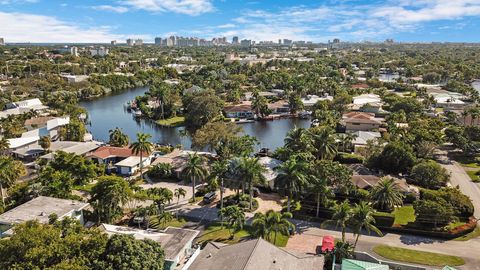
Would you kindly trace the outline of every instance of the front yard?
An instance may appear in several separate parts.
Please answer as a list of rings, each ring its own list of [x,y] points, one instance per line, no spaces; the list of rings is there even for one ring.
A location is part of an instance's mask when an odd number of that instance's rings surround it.
[[[406,262],[432,266],[443,266],[447,265],[454,266],[459,266],[465,264],[465,262],[462,258],[455,256],[441,254],[437,253],[420,251],[411,249],[400,248],[396,247],[392,247],[384,245],[380,245],[373,248],[374,252],[383,257],[390,260]]]
[[[394,214],[395,218],[394,224],[402,225],[406,225],[410,222],[414,222],[416,218],[415,215],[414,209],[412,205],[406,205],[393,210],[395,211],[391,214]]]

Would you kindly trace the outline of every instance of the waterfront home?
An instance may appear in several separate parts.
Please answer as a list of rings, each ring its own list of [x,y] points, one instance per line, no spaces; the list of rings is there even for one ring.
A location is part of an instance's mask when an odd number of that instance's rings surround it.
[[[354,152],[357,152],[359,148],[364,148],[368,143],[368,141],[376,140],[382,137],[380,132],[368,131],[355,131],[351,133],[355,136],[354,141],[353,139],[352,144],[354,147]]]
[[[140,166],[144,168],[150,165],[151,161],[151,157],[142,157],[142,159],[141,160],[139,156],[131,156],[119,162],[114,164],[117,170],[117,174],[127,176],[131,176],[135,174],[136,172],[140,170]]]
[[[356,112],[348,112],[343,114],[341,123],[345,126],[347,132],[354,131],[378,131],[385,122],[385,118],[377,118],[374,113]]]
[[[48,106],[43,105],[41,101],[37,98],[33,99],[30,99],[22,101],[10,103],[5,106],[6,110],[0,111],[0,119],[8,117],[10,115],[18,115],[30,112],[30,111],[34,111],[39,113],[44,112],[47,108],[48,110]]]
[[[246,101],[243,102],[238,104],[234,104],[225,106],[223,111],[224,111],[226,117],[229,118],[254,118],[255,114],[253,111],[251,103],[252,102]]]
[[[192,270],[225,270],[229,269],[242,270],[273,269],[293,269],[298,270],[323,269],[324,263],[324,257],[319,255],[296,252],[290,251],[284,248],[278,247],[261,238],[246,241],[231,245],[214,242],[209,242],[199,253],[191,265],[185,269]]]
[[[129,157],[136,156],[140,156],[133,153],[132,149],[128,147],[101,146],[93,152],[88,155],[88,159],[89,158],[95,161],[99,164],[103,164],[107,165],[106,171],[110,173],[112,169],[117,167],[113,164],[116,164],[124,160]],[[148,156],[146,153],[142,156]]]
[[[53,213],[60,220],[67,217],[79,220],[80,224],[84,224],[83,211],[89,204],[84,202],[41,196],[39,196],[4,213],[0,215],[0,224],[8,226],[10,228],[17,224],[32,220],[36,220],[41,223],[46,224],[48,223],[51,216]],[[10,229],[2,233],[2,235],[10,235],[14,232]]]
[[[275,185],[275,180],[278,174],[276,170],[275,169],[280,166],[283,162],[277,159],[276,159],[269,157],[259,157],[259,163],[263,165],[264,166],[266,170],[262,173],[266,180],[266,186],[271,187],[269,188],[274,189]]]
[[[175,269],[180,266],[189,264],[196,250],[193,245],[193,240],[197,237],[200,232],[196,230],[168,227],[164,230],[160,231],[154,230],[143,230],[134,228],[118,226],[107,224],[102,224],[99,228],[110,236],[114,234],[121,234],[132,235],[135,239],[140,240],[149,239],[160,243],[164,251],[165,260],[164,269],[169,270]]]
[[[278,97],[278,94],[273,92],[265,91],[261,91],[257,93],[259,94],[258,95],[269,99],[273,98]],[[249,101],[253,99],[253,92],[244,92],[245,100]]]
[[[272,114],[288,114],[290,113],[290,109],[288,101],[284,100],[281,100],[271,103],[268,104],[268,108],[272,111]]]
[[[96,141],[86,142],[64,141],[55,141],[51,143],[49,150],[51,152],[39,158],[50,160],[54,158],[56,152],[62,151],[68,153],[72,153],[76,155],[87,156],[105,143]]]
[[[181,179],[181,175],[184,168],[188,160],[189,154],[195,153],[208,159],[216,155],[209,152],[198,152],[186,150],[174,149],[173,151],[164,155],[157,157],[151,164],[151,166],[155,166],[162,163],[168,164],[172,166],[173,172],[175,176],[179,179]]]

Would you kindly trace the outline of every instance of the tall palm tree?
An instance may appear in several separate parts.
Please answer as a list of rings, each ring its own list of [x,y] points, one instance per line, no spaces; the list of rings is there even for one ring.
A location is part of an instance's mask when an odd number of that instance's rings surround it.
[[[14,158],[4,156],[0,156],[0,192],[2,200],[3,205],[5,205],[6,190],[15,184],[16,181],[21,177],[26,174],[26,170],[24,164],[19,161],[12,159]]]
[[[228,161],[224,160],[218,160],[214,162],[213,163],[211,168],[212,170],[212,175],[219,179],[220,181],[220,210],[223,209],[223,203],[224,205],[223,199],[224,185],[224,181],[225,175],[228,171]],[[223,218],[221,217],[220,216],[222,228],[223,226]]]
[[[328,181],[326,178],[312,177],[311,179],[312,189],[316,194],[316,217],[320,216],[319,215],[320,206],[321,204],[325,205],[328,199],[334,196],[333,192],[329,186],[328,185]]]
[[[200,156],[195,152],[194,154],[189,153],[187,162],[182,172],[183,174],[191,180],[192,184],[192,202],[195,202],[195,194],[196,180],[200,180],[205,178],[206,177],[208,172],[205,166],[204,165],[204,161],[202,157]]]
[[[124,134],[120,128],[116,127],[115,129],[111,130],[109,130],[109,144],[116,147],[123,147],[128,145],[129,143],[129,137],[125,134]]]
[[[373,231],[380,236],[382,236],[381,232],[375,225],[375,220],[373,216],[374,210],[367,202],[362,202],[359,204],[357,204],[353,210],[352,220],[354,232],[356,236],[354,247],[356,247],[358,241],[361,233],[362,229],[366,229],[369,233]]]
[[[352,216],[353,213],[349,203],[346,199],[345,201],[338,205],[334,206],[334,212],[331,220],[328,220],[323,223],[322,222],[322,226],[328,225],[333,223],[336,227],[341,227],[342,231],[342,242],[345,242],[346,229],[350,224]]]
[[[279,172],[276,178],[276,184],[280,187],[285,189],[288,193],[287,212],[290,212],[291,202],[292,196],[294,192],[300,191],[303,187],[307,185],[308,181],[307,173],[308,171],[308,164],[303,161],[297,161],[296,157],[291,157],[291,158],[275,169]]]
[[[168,102],[168,98],[170,95],[171,90],[170,89],[167,84],[163,83],[159,84],[156,84],[152,86],[151,92],[152,96],[156,97],[158,102],[160,103],[161,113],[161,119],[164,119],[165,117],[164,105]]]
[[[321,127],[311,128],[310,131],[310,135],[312,135],[313,145],[316,150],[316,154],[317,158],[322,159],[331,159],[336,156],[337,151],[336,142],[333,133],[332,129],[328,127],[320,126]]]
[[[179,202],[180,197],[183,197],[183,199],[186,195],[186,190],[180,187],[180,188],[175,189],[174,191],[174,195],[177,199],[177,204],[178,206]]]
[[[377,185],[373,187],[370,193],[370,197],[373,203],[374,207],[382,211],[389,211],[393,210],[395,206],[399,206],[403,205],[403,200],[404,196],[401,192],[397,184],[392,178],[388,177],[383,177]]]
[[[243,177],[248,184],[249,192],[249,208],[252,209],[253,193],[253,188],[255,184],[265,184],[266,180],[265,176],[263,174],[266,170],[264,166],[260,163],[258,158],[253,158],[243,157],[240,161],[240,165],[239,167],[241,171]]]
[[[154,146],[149,140],[151,139],[151,135],[150,134],[142,133],[137,133],[137,141],[133,143],[130,147],[135,155],[139,155],[140,157],[140,167],[141,179],[143,179],[143,156],[144,154],[149,155],[152,153]]]
[[[286,136],[284,140],[284,146],[289,149],[296,152],[306,151],[310,149],[311,141],[306,129],[294,127],[294,128],[289,131]]]

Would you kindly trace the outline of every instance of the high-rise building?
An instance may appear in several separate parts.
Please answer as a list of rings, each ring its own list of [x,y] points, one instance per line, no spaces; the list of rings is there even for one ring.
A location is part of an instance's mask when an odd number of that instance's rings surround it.
[[[250,46],[252,45],[252,41],[251,40],[243,39],[245,40],[241,40],[240,44],[242,45],[240,46]]]
[[[76,58],[79,54],[78,53],[78,48],[74,46],[70,48],[70,51],[71,55],[75,56]]]
[[[0,38],[0,45],[5,45],[5,43],[4,38]]]
[[[176,46],[177,42],[177,40],[175,36],[170,36],[167,40],[167,46]]]
[[[136,39],[134,45],[135,46],[142,46],[143,44],[143,40],[141,39]]]
[[[116,42],[118,41],[114,40],[112,42],[111,40],[111,45],[114,46],[118,43]]]
[[[333,43],[336,44],[340,43],[340,39],[336,38],[334,40],[333,38]]]
[[[278,39],[278,44],[282,44],[282,40],[280,39]]]
[[[96,48],[90,49],[90,52],[91,56],[98,56],[103,57],[109,54],[109,49],[104,47],[100,47]]]
[[[288,39],[283,39],[283,45],[288,45],[288,46],[292,45],[293,41]]]
[[[132,39],[127,39],[126,42],[128,46],[134,46],[134,40]]]
[[[158,37],[156,37],[155,40],[155,45],[160,46],[162,45],[162,38]]]
[[[234,36],[232,39],[232,44],[236,44],[235,45],[239,44],[239,37],[238,36]]]

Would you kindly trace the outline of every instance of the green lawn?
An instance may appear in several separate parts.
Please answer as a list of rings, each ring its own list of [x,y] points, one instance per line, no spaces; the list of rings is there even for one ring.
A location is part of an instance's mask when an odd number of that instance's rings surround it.
[[[82,191],[90,193],[91,192],[93,187],[95,184],[91,183],[93,184],[88,184],[81,186],[82,185],[74,186],[73,189],[74,190]]]
[[[157,120],[157,122],[156,123],[162,126],[171,127],[176,127],[184,125],[185,118],[182,116],[178,116],[174,117],[162,120]]]
[[[198,243],[203,243],[211,241],[220,242],[230,244],[238,243],[238,242],[252,238],[251,226],[244,226],[244,228],[236,233],[233,239],[230,239],[230,232],[225,226],[222,230],[220,225],[216,224],[208,227],[206,231],[198,238]],[[275,245],[279,247],[285,247],[288,241],[289,236],[278,233],[276,238]],[[271,235],[272,240],[271,241],[273,244],[273,232]]]
[[[469,170],[467,171],[466,171],[469,176],[473,182],[480,182],[480,171],[475,171]]]
[[[473,239],[477,237],[480,237],[480,228],[478,227],[476,227],[475,230],[463,236],[456,238],[452,240],[459,241],[467,241]]]
[[[374,252],[383,257],[390,260],[406,262],[432,266],[443,266],[448,265],[453,266],[457,266],[465,264],[465,261],[461,258],[456,256],[446,255],[441,254],[437,253],[427,252],[409,249],[400,248],[392,247],[384,245],[380,245],[373,248]]]
[[[480,170],[480,164],[475,159],[475,157],[463,155],[458,154],[453,156],[453,159],[458,162],[462,164],[463,166],[471,168],[479,168]]]
[[[405,225],[406,225],[410,222],[414,222],[416,217],[415,218],[415,214],[414,209],[412,205],[405,205],[405,206],[395,209],[393,213],[395,215],[395,219],[394,224]]]
[[[168,227],[175,227],[180,228],[184,226],[187,222],[186,220],[181,218],[179,219],[174,219],[171,221],[167,222],[164,224],[159,222],[157,217],[152,217],[151,223],[151,227],[157,229],[162,230]]]

